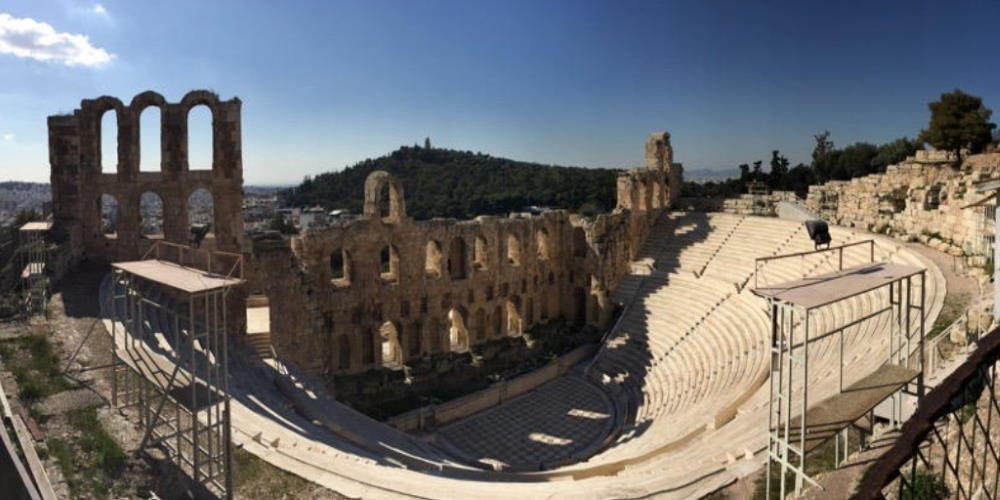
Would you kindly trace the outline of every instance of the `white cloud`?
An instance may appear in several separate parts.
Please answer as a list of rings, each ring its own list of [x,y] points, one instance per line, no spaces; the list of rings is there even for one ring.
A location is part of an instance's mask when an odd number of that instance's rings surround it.
[[[0,13],[0,53],[10,54],[22,58],[29,58],[45,62],[61,62],[68,66],[101,66],[111,61],[115,56],[104,49],[93,46],[86,35],[57,32],[51,25],[29,18],[16,18],[4,13]]]
[[[3,134],[3,136],[2,137],[4,141],[13,141],[15,138],[15,134]]]
[[[95,4],[91,11],[96,14],[106,15],[109,13],[106,9],[102,4],[98,3],[99,4]]]

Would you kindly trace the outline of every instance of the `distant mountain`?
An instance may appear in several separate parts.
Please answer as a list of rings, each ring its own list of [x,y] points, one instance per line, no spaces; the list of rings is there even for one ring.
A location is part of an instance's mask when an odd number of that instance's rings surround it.
[[[281,194],[284,204],[292,206],[322,206],[327,209],[344,209],[360,214],[363,204],[363,187],[366,177],[374,170],[384,170],[396,176],[403,184],[408,215],[416,219],[439,217],[470,218],[478,215],[501,214],[521,210],[528,206],[538,206],[568,209],[586,214],[610,211],[616,204],[616,177],[620,170],[554,166],[519,161],[466,151],[404,146],[388,155],[364,161],[338,172],[329,172],[305,180],[300,186],[285,190]]]

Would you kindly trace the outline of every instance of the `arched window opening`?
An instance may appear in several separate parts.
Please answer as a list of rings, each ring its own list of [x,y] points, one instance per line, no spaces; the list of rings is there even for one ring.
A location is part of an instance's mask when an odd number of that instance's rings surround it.
[[[454,280],[466,278],[466,245],[464,239],[460,237],[457,237],[452,240],[449,251],[448,262],[449,276]]]
[[[99,132],[100,140],[100,153],[99,157],[101,173],[118,173],[118,131],[119,125],[117,112],[113,109],[110,110],[105,111],[100,120],[100,128]]]
[[[157,193],[151,192],[145,192],[140,196],[139,207],[141,218],[141,224],[140,231],[141,235],[154,238],[163,236],[164,208],[162,199]]]
[[[442,352],[446,352],[450,349],[448,329],[450,328],[445,326],[445,321],[438,317],[434,317],[429,320],[428,333],[428,351],[435,353]]]
[[[527,301],[526,308],[525,317],[528,323],[534,323],[535,321],[534,300],[531,297]]]
[[[187,140],[188,166],[189,170],[211,170],[214,164],[212,113],[210,108],[206,105],[198,105],[189,109],[187,119]]]
[[[654,181],[653,186],[652,208],[662,208],[664,205],[664,190],[662,184]]]
[[[515,266],[521,265],[521,247],[520,242],[514,234],[509,234],[507,237],[507,260],[510,265]]]
[[[520,298],[515,296],[506,301],[506,315],[507,319],[506,323],[507,335],[514,337],[520,336],[523,332],[523,321],[520,312]]]
[[[155,106],[149,106],[142,111],[139,118],[139,130],[140,134],[139,151],[139,167],[140,171],[146,171],[157,172],[161,171],[161,111],[159,107]]]
[[[449,327],[449,344],[451,352],[464,352],[468,350],[469,346],[469,333],[466,326],[466,315],[464,309],[460,308],[454,308],[448,311]]]
[[[481,308],[475,312],[474,323],[474,333],[472,341],[474,343],[481,342],[487,338],[487,324],[485,316],[485,311]]]
[[[379,189],[378,196],[378,201],[377,201],[379,217],[384,220],[390,218],[392,215],[392,197],[390,183],[386,183]]]
[[[338,337],[338,367],[342,370],[346,370],[350,368],[351,357],[350,340],[347,335],[342,335]]]
[[[544,261],[548,260],[550,256],[549,243],[549,236],[547,230],[543,228],[538,230],[536,233],[537,253],[538,259]]]
[[[191,244],[197,247],[207,237],[213,234],[214,230],[214,200],[211,192],[205,188],[198,188],[189,195],[187,202],[188,220]]]
[[[441,277],[442,273],[442,260],[443,258],[440,244],[437,241],[431,240],[427,242],[426,248],[425,267],[425,272],[428,277],[437,278]]]
[[[473,258],[474,266],[477,270],[486,270],[488,267],[488,249],[486,239],[481,236],[477,236],[474,241],[474,260]]]
[[[106,238],[117,238],[117,226],[120,215],[119,205],[118,201],[113,195],[107,194],[103,194],[96,200],[98,213],[100,218],[100,231]]]
[[[383,247],[380,253],[380,274],[381,278],[384,282],[397,283],[399,279],[399,258],[398,251],[394,245],[388,245]]]
[[[422,347],[422,340],[423,330],[421,321],[416,321],[411,326],[407,337],[406,337],[408,344],[408,352],[411,357],[418,357],[421,355]]]
[[[495,337],[502,337],[504,334],[504,328],[503,315],[501,307],[498,304],[494,309],[492,316],[492,330],[491,334]]]
[[[380,327],[379,332],[381,341],[382,367],[395,370],[401,369],[403,365],[402,351],[399,340],[400,334],[399,330],[393,322],[385,322]]]
[[[574,256],[578,258],[586,258],[588,251],[588,246],[585,233],[583,229],[579,227],[573,229],[573,240]]]
[[[265,294],[249,294],[246,301],[246,331],[249,343],[257,349],[258,353],[262,357],[270,356],[270,352],[266,352],[270,345],[271,320],[269,300]]]
[[[574,323],[577,325],[582,325],[586,323],[587,295],[586,290],[581,287],[574,288]]]
[[[361,336],[362,346],[362,361],[363,365],[369,366],[375,363],[374,338],[370,331],[366,329],[365,334]]]
[[[345,285],[350,283],[350,265],[349,253],[345,250],[339,248],[330,253],[330,262],[331,278],[337,284]]]

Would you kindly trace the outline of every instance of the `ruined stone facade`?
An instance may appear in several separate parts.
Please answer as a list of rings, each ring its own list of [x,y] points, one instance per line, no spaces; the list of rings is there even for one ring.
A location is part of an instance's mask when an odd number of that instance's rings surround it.
[[[48,119],[52,193],[56,231],[65,234],[78,258],[84,257],[108,262],[137,259],[158,238],[182,244],[189,243],[188,198],[202,187],[211,194],[214,212],[210,236],[203,242],[206,247],[240,252],[244,239],[242,204],[241,101],[235,98],[224,102],[208,90],[190,91],[177,103],[169,103],[159,94],[149,91],[136,95],[127,106],[116,98],[107,96],[83,100],[80,107],[71,114],[52,116]],[[212,170],[191,170],[188,164],[188,113],[196,106],[206,106],[212,114]],[[140,114],[151,105],[160,109],[160,168],[158,172],[140,172]],[[163,202],[163,233],[154,237],[143,236],[141,231],[140,199],[144,193],[155,193]],[[113,113],[117,119],[117,172],[102,173],[101,126],[104,113]],[[117,203],[116,231],[108,234],[102,224],[101,195],[111,195]]]
[[[966,158],[960,168],[955,168],[949,155],[918,151],[916,155],[899,164],[890,166],[884,174],[874,174],[846,181],[834,181],[811,187],[806,202],[807,207],[831,223],[852,227],[857,227],[903,239],[918,240],[944,251],[968,257],[972,264],[981,265],[992,252],[994,202],[982,194],[977,194],[974,183],[1000,175],[1000,153],[974,155]]]
[[[578,325],[606,326],[615,311],[609,293],[623,276],[660,212],[671,205],[679,193],[682,168],[674,162],[668,133],[653,133],[646,144],[646,167],[621,173],[618,182],[618,205],[613,212],[590,219],[560,210],[503,217],[485,216],[470,220],[437,219],[419,222],[407,217],[403,185],[386,172],[373,172],[366,181],[363,217],[325,229],[308,229],[288,240],[275,235],[248,242],[242,226],[241,102],[235,98],[224,102],[209,91],[192,91],[173,104],[154,92],[140,93],[127,105],[112,96],[85,100],[72,114],[53,116],[48,120],[56,232],[65,233],[73,257],[108,262],[138,259],[158,239],[187,244],[192,236],[187,204],[194,191],[204,188],[211,194],[214,210],[210,234],[201,244],[206,248],[245,253],[247,286],[234,300],[268,304],[270,342],[278,356],[316,374],[352,375],[383,367],[399,374],[404,367],[462,356],[469,360],[483,355],[480,347],[508,337],[516,337],[538,322],[563,317]],[[212,169],[190,169],[188,154],[188,115],[193,106],[206,106],[212,114]],[[140,114],[151,105],[161,109],[159,172],[140,171]],[[101,119],[110,111],[117,119],[118,164],[115,173],[102,172]],[[146,193],[155,193],[163,203],[163,232],[153,236],[142,233],[140,199]],[[113,232],[102,218],[102,197],[108,194],[118,202],[118,212]],[[430,372],[448,371],[432,366]],[[237,331],[246,325],[238,320]]]
[[[647,168],[624,172],[618,179],[618,209],[591,220],[559,209],[536,215],[482,216],[472,220],[436,219],[416,222],[406,215],[403,185],[386,172],[373,172],[365,183],[364,217],[329,228],[307,230],[290,240],[260,239],[253,244],[250,293],[266,295],[270,307],[271,340],[279,356],[315,373],[356,374],[379,368],[399,369],[452,353],[476,355],[479,347],[506,336],[517,336],[536,323],[561,316],[579,325],[605,326],[615,312],[609,294],[625,272],[659,214],[678,195],[682,168],[673,163],[668,134],[655,134],[647,144]]]

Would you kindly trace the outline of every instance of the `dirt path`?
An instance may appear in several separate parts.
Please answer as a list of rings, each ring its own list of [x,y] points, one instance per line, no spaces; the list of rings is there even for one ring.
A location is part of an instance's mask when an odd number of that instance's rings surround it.
[[[931,248],[919,243],[903,243],[908,248],[931,260],[940,270],[946,279],[947,291],[946,302],[949,296],[967,296],[970,304],[976,303],[979,296],[979,289],[977,279],[960,274],[963,268],[961,260],[949,254]]]

